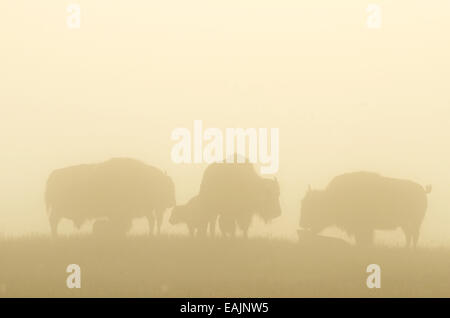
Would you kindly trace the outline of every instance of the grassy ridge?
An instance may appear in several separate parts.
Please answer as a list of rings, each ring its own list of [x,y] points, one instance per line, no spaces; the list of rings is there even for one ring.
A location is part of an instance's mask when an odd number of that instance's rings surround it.
[[[368,249],[341,246],[305,245],[279,240],[257,239],[212,239],[202,240],[176,236],[146,237],[132,237],[114,240],[98,239],[87,236],[56,239],[33,237],[0,241],[0,297],[232,297],[450,297],[450,251],[446,249],[434,249],[420,248],[414,251],[401,248],[380,247]],[[73,263],[81,265],[82,289],[67,289],[66,284],[66,266]],[[381,265],[381,289],[367,289],[366,284],[366,266],[372,263]]]

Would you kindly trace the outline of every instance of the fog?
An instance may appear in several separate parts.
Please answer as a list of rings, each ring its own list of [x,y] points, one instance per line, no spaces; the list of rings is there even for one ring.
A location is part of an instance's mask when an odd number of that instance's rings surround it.
[[[256,222],[251,231],[253,235],[295,238],[300,212],[300,202],[309,184],[314,188],[324,188],[333,177],[342,173],[361,170],[372,171],[391,177],[410,179],[420,184],[433,186],[419,244],[437,246],[450,244],[450,168],[449,138],[450,134],[450,44],[448,40],[450,1],[378,1],[382,9],[382,29],[367,29],[367,3],[359,1],[278,1],[234,0],[221,3],[214,1],[91,1],[81,0],[81,29],[69,29],[66,24],[68,0],[18,1],[0,2],[0,133],[1,165],[0,232],[7,236],[50,233],[44,202],[45,183],[52,170],[76,164],[101,162],[113,157],[132,157],[165,170],[175,181],[177,202],[183,203],[197,193],[205,164],[175,164],[171,159],[172,131],[181,126],[193,130],[194,120],[202,120],[204,126],[224,130],[229,127],[256,128],[279,128],[280,164],[276,175],[280,183],[282,215],[268,226]],[[379,233],[376,241],[394,245],[405,244],[401,231]],[[162,231],[172,233],[185,230],[165,223]],[[136,221],[133,232],[145,232],[145,226]],[[71,232],[71,224],[62,224],[61,230]],[[330,234],[347,237],[336,229]]]

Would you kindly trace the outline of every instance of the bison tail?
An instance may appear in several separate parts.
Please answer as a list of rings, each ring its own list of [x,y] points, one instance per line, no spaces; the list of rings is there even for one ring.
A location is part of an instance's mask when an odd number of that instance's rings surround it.
[[[430,185],[426,185],[424,189],[425,193],[428,194],[432,191],[432,186]]]

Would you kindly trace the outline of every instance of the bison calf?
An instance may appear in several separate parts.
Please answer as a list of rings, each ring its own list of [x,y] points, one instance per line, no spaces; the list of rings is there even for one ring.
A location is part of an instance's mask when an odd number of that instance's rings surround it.
[[[215,226],[217,215],[209,212],[203,205],[199,196],[195,196],[184,205],[178,206],[172,209],[170,220],[169,220],[172,225],[183,224],[187,225],[190,235],[205,235],[209,226],[211,236],[214,236],[215,232]],[[219,226],[223,236],[234,236],[236,228],[236,223],[234,218],[226,215],[219,215]]]
[[[205,235],[207,228],[207,217],[204,212],[201,206],[199,197],[196,196],[191,199],[185,204],[176,206],[172,209],[171,216],[169,222],[173,225],[182,224],[186,224],[188,228],[190,235]]]

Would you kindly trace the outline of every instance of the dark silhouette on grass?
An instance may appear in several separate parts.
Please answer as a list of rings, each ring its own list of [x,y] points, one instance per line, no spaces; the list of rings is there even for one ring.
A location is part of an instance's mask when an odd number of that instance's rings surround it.
[[[374,230],[393,230],[399,227],[404,231],[406,238],[406,245],[417,245],[420,229],[427,207],[427,195],[431,190],[431,186],[423,187],[413,181],[384,177],[375,173],[365,172],[355,172],[341,175],[334,178],[324,190],[308,190],[301,204],[301,211],[300,226],[313,232],[318,233],[327,227],[335,225],[344,230],[349,234],[355,237],[357,245],[369,245],[373,243]]]
[[[199,196],[195,196],[189,200],[186,204],[177,206],[172,209],[171,214],[169,221],[172,225],[182,224],[186,224],[188,228],[190,236],[194,236],[197,235],[202,236],[206,234],[207,223],[208,217],[207,211],[203,210],[201,204]]]
[[[172,225],[184,224],[186,225],[191,236],[206,236],[209,222],[211,215],[210,211],[207,211],[202,205],[201,198],[197,195],[189,200],[186,204],[177,206],[172,209],[169,221]],[[218,217],[218,222],[219,228],[223,236],[234,236],[236,229],[236,220],[227,214],[223,214]]]
[[[170,221],[173,224],[186,223],[191,234],[206,235],[209,230],[211,236],[215,236],[217,219],[223,236],[234,236],[238,225],[246,237],[253,217],[257,215],[267,222],[281,215],[279,199],[280,192],[278,183],[276,179],[262,178],[255,171],[253,164],[247,161],[243,163],[213,163],[206,168],[201,182],[199,194],[184,205],[178,206],[173,209]]]
[[[226,224],[229,232],[237,225],[243,232],[246,237],[251,223],[253,216],[257,215],[267,222],[281,215],[281,210],[279,200],[280,191],[278,181],[275,179],[261,177],[256,172],[253,165],[247,161],[243,163],[214,163],[208,166],[203,175],[199,193],[200,203],[204,211],[207,211],[208,216],[206,221],[209,226],[210,232],[213,236],[215,232],[215,225],[218,217],[222,218],[222,224]]]
[[[237,225],[236,224],[236,220],[234,216],[229,214],[223,214],[219,215],[218,222],[219,228],[221,232],[224,237],[234,237],[236,234]]]
[[[131,225],[132,218],[147,216],[151,232],[153,232],[153,225],[156,219],[156,233],[160,232],[163,214],[165,210],[175,205],[175,190],[173,180],[160,170],[136,160],[127,158],[115,158],[98,164],[87,164],[69,167],[53,171],[48,179],[45,196],[46,205],[52,234],[55,235],[59,221],[64,218],[73,221],[75,227],[81,227],[85,221],[101,218],[108,218],[115,224],[122,223],[128,227],[124,231],[126,232]]]

